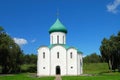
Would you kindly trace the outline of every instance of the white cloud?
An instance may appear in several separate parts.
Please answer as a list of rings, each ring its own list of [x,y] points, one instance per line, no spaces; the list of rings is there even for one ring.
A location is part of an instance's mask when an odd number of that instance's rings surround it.
[[[22,38],[14,38],[12,39],[16,42],[15,43],[21,46],[22,45],[24,45],[28,43],[26,39]]]
[[[112,4],[108,4],[107,7],[108,12],[117,13],[119,11],[117,9],[120,5],[120,0],[114,0],[114,1]]]

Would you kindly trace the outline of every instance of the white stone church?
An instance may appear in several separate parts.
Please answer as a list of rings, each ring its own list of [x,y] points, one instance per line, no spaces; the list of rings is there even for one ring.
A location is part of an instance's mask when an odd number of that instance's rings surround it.
[[[59,19],[58,18],[54,24],[53,24],[49,30],[50,38],[50,45],[48,46],[42,46],[38,49],[38,53],[37,68],[37,76],[48,76],[63,75],[61,76],[66,75],[79,75],[83,73],[83,65],[82,54],[79,50],[74,47],[67,46],[66,43],[66,38],[67,30],[63,24],[61,23]]]

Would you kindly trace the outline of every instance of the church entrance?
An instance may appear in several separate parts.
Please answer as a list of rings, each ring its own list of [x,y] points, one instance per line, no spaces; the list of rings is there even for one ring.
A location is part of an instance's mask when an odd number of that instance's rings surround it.
[[[60,66],[56,66],[56,75],[60,75],[61,73]]]

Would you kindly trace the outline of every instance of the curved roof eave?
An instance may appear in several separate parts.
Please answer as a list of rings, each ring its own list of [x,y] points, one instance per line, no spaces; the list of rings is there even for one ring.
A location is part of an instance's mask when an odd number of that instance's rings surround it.
[[[44,45],[41,46],[37,49],[44,48],[42,47],[50,48],[48,46]]]

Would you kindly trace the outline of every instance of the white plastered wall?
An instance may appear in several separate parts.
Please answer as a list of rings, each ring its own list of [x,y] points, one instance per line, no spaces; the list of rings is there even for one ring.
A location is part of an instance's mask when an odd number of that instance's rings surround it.
[[[80,75],[81,74],[81,70],[80,67],[81,69],[80,60],[81,55],[79,53],[77,54],[78,56],[77,55],[78,59],[77,57],[78,65],[77,63],[78,68],[77,66],[78,72],[77,70],[77,75]]]
[[[47,47],[42,47],[38,49],[38,54],[37,67],[37,75],[40,76],[46,76],[50,75],[50,55],[49,48]],[[43,51],[45,54],[45,58],[43,58]]]
[[[62,75],[79,75],[83,73],[83,65],[82,54],[77,53],[77,50],[73,48],[69,48],[66,52],[66,49],[63,47],[59,45],[56,46],[54,46],[51,50],[50,48],[50,51],[48,47],[42,47],[38,49],[38,54],[37,69],[37,75],[40,76],[47,76],[51,75],[52,76],[56,75],[56,66],[60,66],[61,74]],[[43,52],[45,52],[45,59],[43,59]],[[57,52],[59,52],[59,60],[57,57]],[[70,54],[72,51],[72,58],[71,60]],[[42,68],[45,67],[45,69]],[[73,67],[72,69],[70,68]]]
[[[59,45],[58,45],[54,47],[53,47],[50,52],[51,52],[51,75],[56,75],[56,66],[60,66],[60,69],[61,75],[66,75],[66,49],[63,47]],[[59,52],[59,60],[57,57],[57,52]]]
[[[80,74],[83,74],[83,57],[81,53],[80,56]]]
[[[71,48],[67,50],[67,75],[77,75],[77,50],[73,48]],[[70,55],[71,54],[72,51],[72,59]]]

